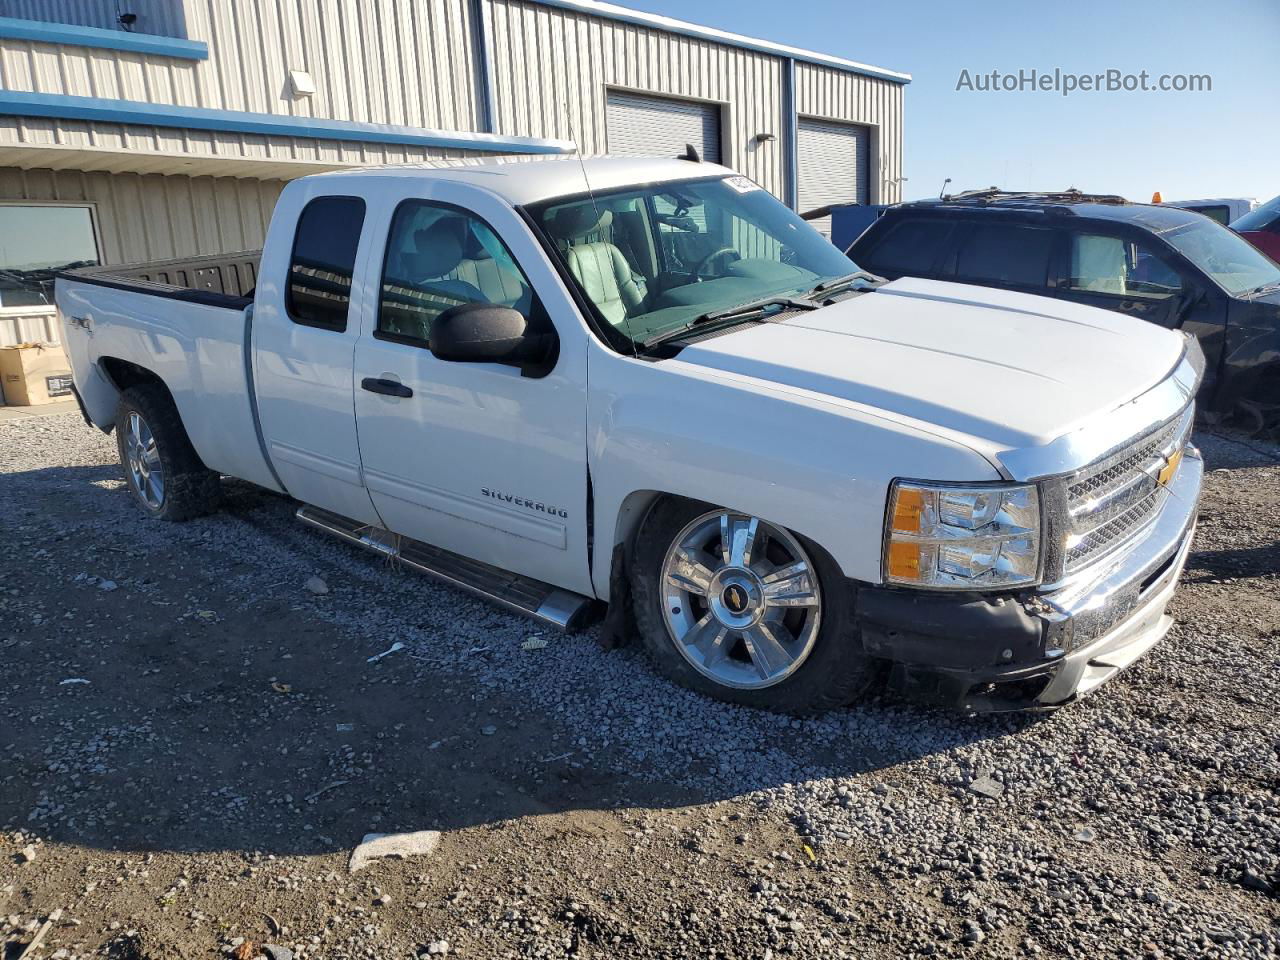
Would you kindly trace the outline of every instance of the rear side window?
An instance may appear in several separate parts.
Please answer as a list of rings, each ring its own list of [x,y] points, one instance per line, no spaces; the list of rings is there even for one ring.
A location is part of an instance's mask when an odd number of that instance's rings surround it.
[[[357,249],[365,212],[364,200],[353,197],[321,197],[308,203],[299,217],[288,273],[286,296],[286,311],[295,323],[341,332],[346,329]]]
[[[1047,281],[1047,274],[1054,234],[1051,230],[1012,224],[981,224],[974,226],[961,244],[956,259],[956,279],[1005,285],[1044,287]]]
[[[860,250],[857,257],[872,269],[880,269],[908,275],[925,275],[931,273],[952,231],[952,224],[941,220],[910,219],[901,221],[891,226],[864,251]]]

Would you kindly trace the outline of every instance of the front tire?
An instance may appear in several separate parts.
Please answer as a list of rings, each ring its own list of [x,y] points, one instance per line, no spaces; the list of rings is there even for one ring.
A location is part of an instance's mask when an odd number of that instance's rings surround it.
[[[121,395],[115,425],[117,445],[127,484],[135,502],[151,517],[169,521],[184,521],[216,510],[220,497],[220,476],[205,466],[191,444],[176,408],[167,392],[159,385],[145,384],[130,388]]]
[[[878,662],[861,652],[853,611],[852,593],[835,563],[820,547],[760,518],[695,501],[667,498],[656,504],[638,533],[630,569],[635,615],[640,636],[661,671],[676,682],[721,700],[793,714],[817,713],[846,704],[870,690],[882,674]]]

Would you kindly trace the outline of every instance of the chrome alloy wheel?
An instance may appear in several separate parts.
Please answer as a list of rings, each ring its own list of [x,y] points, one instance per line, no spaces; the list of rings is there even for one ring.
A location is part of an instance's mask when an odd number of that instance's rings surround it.
[[[666,555],[662,568],[663,616],[674,646],[699,673],[724,686],[741,689],[759,689],[779,683],[795,672],[810,654],[818,635],[822,607],[818,579],[809,556],[793,535],[756,517],[725,511],[712,511],[693,520],[677,535]]]
[[[159,510],[164,503],[165,491],[163,468],[154,436],[146,421],[135,411],[130,411],[128,418],[124,440],[126,463],[134,490],[151,510]]]

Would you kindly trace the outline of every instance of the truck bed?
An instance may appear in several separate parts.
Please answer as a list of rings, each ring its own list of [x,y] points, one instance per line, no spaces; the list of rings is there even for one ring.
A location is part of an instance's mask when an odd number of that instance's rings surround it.
[[[100,283],[137,288],[136,281],[152,285],[141,289],[191,301],[189,296],[177,295],[172,288],[221,295],[225,300],[210,300],[214,305],[247,306],[257,281],[261,249],[216,255],[84,268],[71,272],[68,276],[88,278]]]
[[[257,254],[99,268],[65,273],[57,279],[55,291],[63,338],[87,417],[102,430],[112,429],[121,382],[127,383],[131,370],[139,369],[160,379],[172,395],[192,444],[209,468],[277,490],[281,488],[263,451],[254,395],[251,353],[253,309],[245,282],[257,272]],[[163,282],[160,277],[198,286]]]

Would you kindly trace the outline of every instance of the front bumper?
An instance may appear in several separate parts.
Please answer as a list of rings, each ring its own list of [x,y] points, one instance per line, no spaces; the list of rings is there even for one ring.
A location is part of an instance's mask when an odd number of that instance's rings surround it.
[[[891,661],[890,686],[914,699],[974,711],[1056,709],[1090,693],[1156,645],[1173,623],[1165,612],[1186,561],[1193,535],[1204,464],[1197,450],[1189,445],[1158,519],[1134,546],[1054,590],[1007,597],[956,596],[883,588],[860,588],[856,600],[865,651]]]

